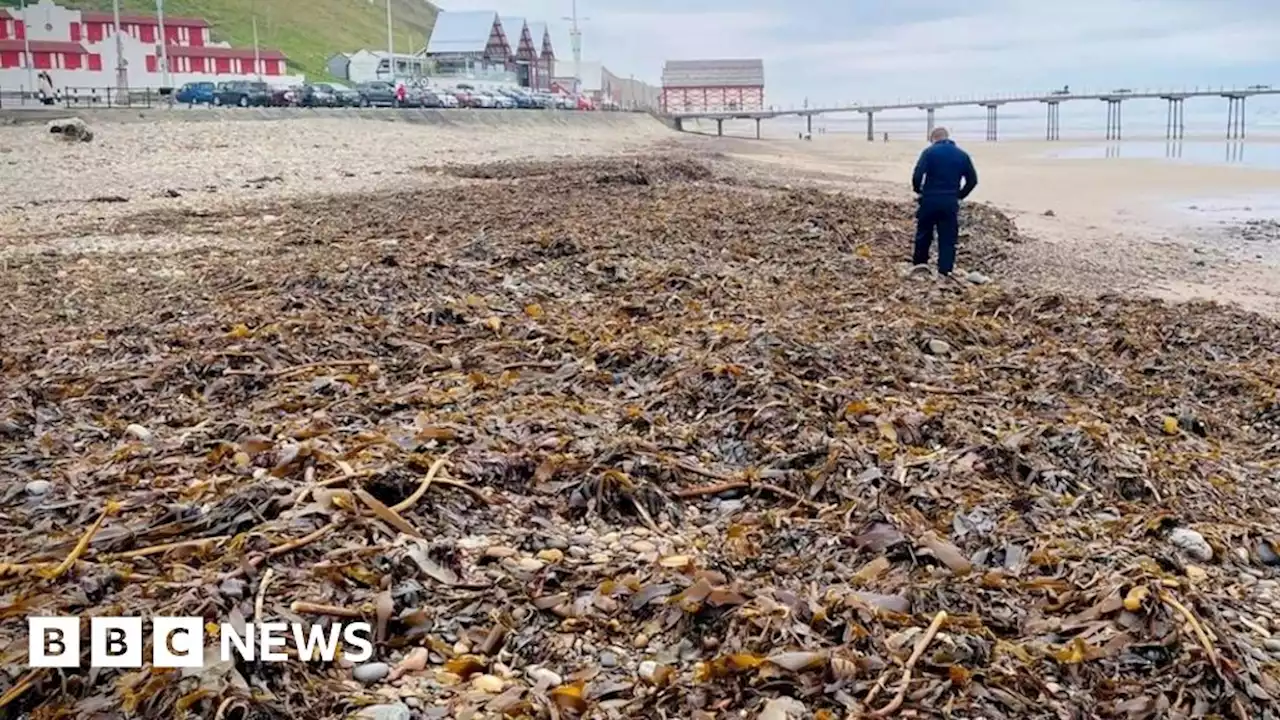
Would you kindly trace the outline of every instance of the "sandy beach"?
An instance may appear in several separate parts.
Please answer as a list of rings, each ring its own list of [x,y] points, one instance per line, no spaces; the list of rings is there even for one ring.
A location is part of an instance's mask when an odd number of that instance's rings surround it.
[[[1240,223],[1226,223],[1204,212],[1210,199],[1239,198],[1246,208],[1252,198],[1280,192],[1280,171],[1181,164],[1152,159],[1058,159],[1052,153],[1099,143],[1056,143],[1013,141],[997,143],[960,143],[972,155],[980,173],[980,187],[971,201],[989,204],[1007,213],[1029,237],[1017,260],[1017,273],[1008,280],[1076,292],[1141,292],[1173,300],[1196,298],[1234,302],[1259,312],[1280,313],[1280,233],[1274,225],[1262,222],[1242,233]],[[905,141],[868,143],[857,137],[826,135],[811,140],[709,138],[705,141],[731,155],[804,175],[827,185],[879,196],[909,198],[909,175],[922,144]]]
[[[255,198],[396,189],[454,181],[422,170],[426,167],[517,158],[550,159],[639,152],[652,147],[681,147],[693,152],[715,152],[738,164],[744,175],[768,175],[876,197],[909,198],[909,173],[921,145],[907,140],[871,143],[850,135],[818,135],[810,142],[779,138],[759,140],[674,133],[644,115],[618,115],[596,123],[565,124],[540,118],[483,116],[442,126],[346,119],[301,119],[265,122],[227,120],[112,123],[103,127],[96,142],[82,146],[52,142],[39,125],[0,128],[0,161],[7,175],[24,179],[9,188],[0,216],[0,253],[24,252],[35,241],[67,239],[67,226],[164,207],[196,208]],[[1205,211],[1214,203],[1231,202],[1247,209],[1250,199],[1280,190],[1280,171],[1131,159],[1058,159],[1051,154],[1086,144],[1013,141],[997,143],[962,143],[976,159],[982,185],[972,201],[990,204],[1011,216],[1027,237],[1002,280],[1073,292],[1137,292],[1173,300],[1199,298],[1226,301],[1269,314],[1280,314],[1280,230],[1268,221],[1245,226]],[[115,237],[81,237],[68,247],[133,247],[125,231]],[[185,246],[191,239],[173,239],[174,247]]]

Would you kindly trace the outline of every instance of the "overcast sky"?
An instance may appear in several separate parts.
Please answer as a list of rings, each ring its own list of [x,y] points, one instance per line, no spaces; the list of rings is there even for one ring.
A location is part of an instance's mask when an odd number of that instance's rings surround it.
[[[1280,0],[879,0],[579,0],[585,61],[600,61],[617,75],[632,75],[657,83],[665,59],[762,58],[766,64],[766,103],[776,104],[868,102],[1054,88],[1070,83],[1073,90],[1262,83],[1280,86]],[[568,30],[571,0],[471,0],[439,0],[444,11],[486,9],[550,23],[558,58],[571,59]]]

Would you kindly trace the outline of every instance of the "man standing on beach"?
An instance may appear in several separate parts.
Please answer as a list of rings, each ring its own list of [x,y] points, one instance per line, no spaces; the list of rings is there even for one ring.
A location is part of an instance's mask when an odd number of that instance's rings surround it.
[[[921,154],[913,172],[912,185],[918,200],[917,223],[913,259],[913,265],[927,265],[936,228],[938,243],[938,272],[948,277],[954,268],[958,229],[959,201],[967,197],[977,185],[978,177],[971,158],[950,139],[945,127],[937,127],[930,135],[931,144]]]

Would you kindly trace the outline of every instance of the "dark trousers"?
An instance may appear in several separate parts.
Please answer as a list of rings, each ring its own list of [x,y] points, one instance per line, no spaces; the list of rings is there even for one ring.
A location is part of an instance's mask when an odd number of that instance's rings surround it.
[[[936,228],[938,244],[938,271],[943,274],[950,274],[954,268],[958,231],[958,218],[959,202],[956,197],[938,197],[922,196],[919,202],[913,258],[913,264],[919,265],[928,263],[935,230]]]

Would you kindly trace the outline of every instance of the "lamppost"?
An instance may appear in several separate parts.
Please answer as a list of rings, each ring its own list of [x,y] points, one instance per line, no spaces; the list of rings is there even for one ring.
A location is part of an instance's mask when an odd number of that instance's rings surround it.
[[[390,81],[394,84],[395,80],[395,66],[394,43],[391,0],[386,0],[386,12],[388,51],[388,69]]]
[[[163,7],[163,0],[156,0],[160,50],[159,57],[160,63],[162,88],[166,88],[170,86],[169,77],[169,68],[167,60],[167,41],[164,22]]]
[[[113,32],[115,41],[116,59],[116,76],[117,104],[124,105],[128,103],[128,78],[121,34],[120,19],[120,7],[119,0],[113,0]]]
[[[576,4],[576,0],[572,0],[572,17],[562,17],[562,19],[571,22],[570,36],[574,67],[575,91],[580,93],[582,83],[580,71],[581,67],[581,31],[579,25],[579,20],[585,22],[590,20],[590,17],[579,18],[577,13]]]
[[[25,0],[20,0],[20,9],[22,13],[24,44],[24,64],[26,65],[28,78],[28,92],[34,94],[36,85],[33,67],[34,59],[30,47],[30,24],[27,20]]]

